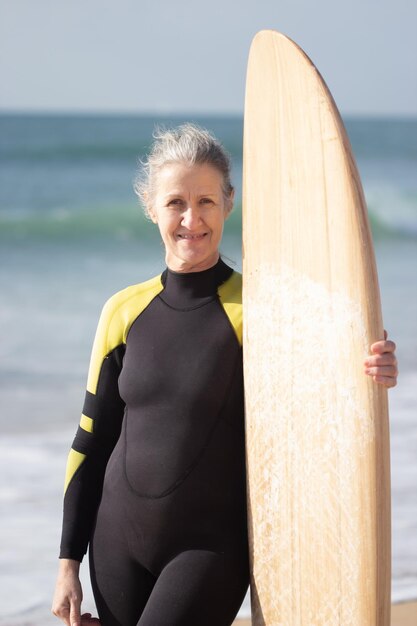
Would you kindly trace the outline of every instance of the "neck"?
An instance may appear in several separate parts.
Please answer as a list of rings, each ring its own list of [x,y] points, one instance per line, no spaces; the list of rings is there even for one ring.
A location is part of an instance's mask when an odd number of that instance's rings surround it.
[[[192,308],[202,305],[212,300],[217,296],[217,290],[219,286],[229,278],[233,270],[229,267],[220,259],[216,264],[206,270],[191,272],[176,272],[169,268],[162,273],[162,282],[164,286],[164,290],[158,296],[172,307],[181,309]]]
[[[220,256],[219,250],[214,253],[214,254],[200,262],[195,264],[191,262],[184,261],[177,257],[172,256],[168,254],[166,256],[166,264],[169,270],[178,273],[191,273],[204,271],[213,267],[218,263]]]

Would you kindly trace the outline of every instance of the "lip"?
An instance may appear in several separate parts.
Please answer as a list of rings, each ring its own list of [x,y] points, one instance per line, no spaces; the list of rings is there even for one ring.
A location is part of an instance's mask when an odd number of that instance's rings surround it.
[[[206,237],[208,233],[207,232],[204,232],[200,233],[193,234],[189,233],[177,233],[176,237],[180,240],[187,241],[200,241],[205,237]]]

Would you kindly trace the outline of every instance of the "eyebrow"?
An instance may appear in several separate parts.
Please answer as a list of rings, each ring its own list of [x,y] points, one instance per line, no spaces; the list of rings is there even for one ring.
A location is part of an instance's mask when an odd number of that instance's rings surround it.
[[[218,195],[218,191],[211,190],[207,190],[198,194],[197,197],[200,197],[210,195]],[[174,190],[167,193],[165,197],[174,197],[181,196],[184,194],[180,191],[178,191]]]

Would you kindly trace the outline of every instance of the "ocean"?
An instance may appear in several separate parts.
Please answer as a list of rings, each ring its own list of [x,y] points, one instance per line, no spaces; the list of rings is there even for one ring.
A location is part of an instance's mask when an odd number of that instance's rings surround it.
[[[56,572],[61,519],[63,477],[67,453],[77,426],[83,399],[90,348],[102,304],[115,291],[159,273],[164,266],[164,253],[154,226],[141,215],[132,186],[139,160],[151,143],[153,126],[177,124],[184,118],[154,118],[150,116],[28,115],[0,114],[0,392],[0,625],[42,625],[58,623],[49,613]],[[417,119],[347,119],[346,124],[362,177],[370,215],[376,250],[385,326],[396,343],[400,367],[399,385],[390,392],[393,519],[393,600],[417,599],[417,142]],[[186,117],[211,129],[223,142],[232,156],[237,198],[235,211],[226,226],[222,253],[237,269],[241,268],[240,232],[241,228],[242,117]],[[86,564],[83,568],[85,609],[94,611]],[[241,610],[242,616],[250,614],[248,597]]]

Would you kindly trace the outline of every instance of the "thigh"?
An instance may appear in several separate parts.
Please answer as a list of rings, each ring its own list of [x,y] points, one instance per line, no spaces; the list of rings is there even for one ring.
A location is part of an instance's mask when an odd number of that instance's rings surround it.
[[[103,532],[96,532],[89,549],[90,573],[92,587],[97,609],[102,626],[136,626],[153,589],[156,579],[148,570],[133,560],[120,536],[104,536]]]
[[[246,555],[230,554],[200,550],[189,550],[178,555],[164,568],[157,580],[137,626],[230,626],[234,619],[244,599],[249,583],[249,569]]]

